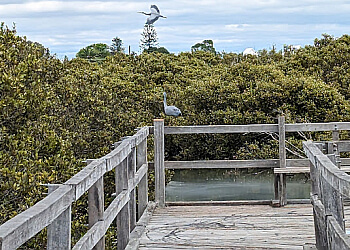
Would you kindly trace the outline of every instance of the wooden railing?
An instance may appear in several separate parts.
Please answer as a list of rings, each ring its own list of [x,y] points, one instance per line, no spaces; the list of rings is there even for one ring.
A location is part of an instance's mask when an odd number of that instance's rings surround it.
[[[278,116],[278,124],[260,124],[238,125],[212,125],[190,126],[180,126],[174,127],[168,126],[164,126],[164,120],[160,119],[156,119],[150,133],[154,133],[155,147],[155,155],[156,195],[156,202],[161,206],[165,206],[165,182],[164,173],[165,169],[183,169],[236,168],[270,168],[274,169],[275,179],[274,185],[275,193],[274,201],[265,201],[269,203],[273,202],[275,206],[283,206],[287,204],[286,183],[286,174],[305,173],[310,171],[308,159],[286,159],[286,148],[285,144],[287,132],[301,132],[332,131],[333,140],[339,140],[339,131],[344,130],[350,130],[350,122],[314,123],[285,124],[285,116]],[[185,134],[203,134],[205,133],[216,134],[245,133],[277,133],[279,142],[279,159],[241,160],[216,160],[184,161],[164,161],[164,135]],[[350,159],[343,159],[344,164],[350,165]]]
[[[304,150],[310,162],[310,168],[312,184],[312,192],[311,199],[313,206],[315,231],[316,237],[316,247],[320,250],[332,249],[336,250],[341,249],[350,249],[350,236],[346,234],[345,227],[343,199],[350,198],[350,176],[343,171],[339,169],[340,158],[338,156],[340,152],[350,152],[350,141],[339,141],[319,143],[308,141],[303,143]]]
[[[339,141],[339,130],[350,130],[350,123],[320,123],[286,124],[283,116],[279,116],[277,124],[225,125],[203,126],[190,126],[170,127],[164,126],[164,120],[160,119],[154,120],[154,127],[142,127],[134,136],[128,137],[121,141],[114,150],[102,158],[88,161],[88,165],[65,183],[57,185],[49,185],[49,193],[47,197],[25,211],[0,226],[0,249],[16,249],[22,245],[42,230],[47,227],[47,249],[71,249],[71,205],[88,191],[89,230],[75,245],[72,249],[104,249],[104,235],[111,224],[115,219],[117,223],[117,231],[118,249],[125,249],[133,245],[142,230],[145,218],[154,207],[148,200],[147,174],[148,170],[147,153],[147,139],[149,134],[154,134],[155,199],[157,205],[161,207],[165,206],[165,169],[226,168],[273,168],[275,175],[275,198],[282,207],[287,203],[285,187],[286,187],[286,173],[310,172],[309,159],[286,159],[285,132],[310,131],[333,131],[333,140],[338,141],[335,148],[332,144],[327,144],[327,148],[337,154],[342,151],[350,151],[349,144]],[[164,135],[171,134],[226,133],[250,133],[254,132],[279,133],[279,159],[251,160],[244,161],[238,160],[192,161],[164,161]],[[104,201],[103,180],[104,174],[115,169],[115,183],[116,197],[104,211]],[[342,164],[350,164],[349,159],[342,159]],[[340,157],[334,157],[337,164]]]
[[[73,249],[104,249],[105,242],[104,235],[111,224],[116,218],[118,239],[118,249],[124,249],[129,241],[130,232],[135,228],[137,222],[144,213],[148,203],[147,174],[148,169],[147,156],[147,138],[149,134],[149,127],[143,127],[133,136],[125,138],[114,150],[102,158],[88,161],[88,165],[65,183],[60,185],[49,185],[49,195],[28,209],[0,226],[0,249],[7,250],[17,248],[34,236],[43,229],[47,227],[47,249],[71,249],[71,207],[84,193],[88,192],[89,231],[74,245]],[[103,175],[115,168],[115,183],[116,197],[104,211],[104,200]],[[136,187],[138,192],[136,201]]]

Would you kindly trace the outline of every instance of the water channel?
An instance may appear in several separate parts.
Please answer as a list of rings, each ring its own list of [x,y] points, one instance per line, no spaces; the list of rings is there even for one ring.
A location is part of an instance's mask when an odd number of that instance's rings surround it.
[[[175,170],[172,180],[166,185],[166,201],[219,201],[242,200],[270,200],[274,198],[274,176],[272,170],[260,169],[230,169],[208,170],[197,170]],[[287,199],[309,199],[311,186],[308,174],[296,174],[298,175],[288,176],[287,181]]]

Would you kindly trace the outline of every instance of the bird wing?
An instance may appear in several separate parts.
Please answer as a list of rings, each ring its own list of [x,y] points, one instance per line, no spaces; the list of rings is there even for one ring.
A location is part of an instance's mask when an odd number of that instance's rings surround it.
[[[151,14],[160,14],[160,12],[157,6],[155,5],[151,5],[150,10],[151,10]]]
[[[148,19],[147,17],[147,22],[145,23],[149,24],[152,24],[159,19],[159,16],[157,16],[153,14],[151,14],[151,15]]]
[[[173,116],[177,116],[181,114],[181,113],[180,109],[174,106],[167,106],[165,109],[165,114],[168,115]]]
[[[174,106],[170,106],[172,111],[179,112],[180,110],[180,109]]]

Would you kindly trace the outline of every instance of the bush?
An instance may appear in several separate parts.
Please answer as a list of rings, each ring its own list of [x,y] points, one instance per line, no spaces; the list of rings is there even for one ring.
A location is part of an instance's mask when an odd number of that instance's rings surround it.
[[[315,122],[348,121],[350,109],[346,89],[349,78],[347,74],[338,77],[337,65],[347,72],[345,60],[349,55],[347,36],[337,40],[328,38],[317,42],[311,46],[284,57],[277,53],[262,53],[257,57],[243,57],[232,53],[222,55],[201,51],[176,55],[160,53],[144,53],[140,55],[127,55],[120,53],[108,57],[98,64],[79,58],[62,62],[56,59],[41,45],[27,41],[25,37],[18,37],[14,29],[9,29],[2,24],[0,31],[0,75],[1,79],[0,98],[1,125],[0,130],[0,191],[4,197],[0,204],[0,224],[31,206],[43,198],[45,190],[40,183],[63,183],[84,167],[83,160],[101,157],[110,151],[110,145],[124,136],[134,134],[134,128],[153,124],[153,118],[165,118],[165,125],[238,124],[261,123],[276,123],[277,114],[284,113],[288,122]],[[261,134],[243,135],[210,135],[166,136],[166,160],[219,159],[246,159],[250,157],[274,157],[276,153],[274,140],[268,135]],[[86,200],[82,199],[74,205],[73,242],[86,230]],[[168,104],[178,106],[184,115],[178,118],[166,117],[163,112],[163,91],[168,92]],[[327,57],[332,44],[342,46],[343,56],[339,53],[335,58]],[[40,239],[29,242],[28,247],[45,247]],[[296,136],[291,139],[295,145],[300,146],[301,137]],[[114,193],[113,186],[106,183],[106,193]]]

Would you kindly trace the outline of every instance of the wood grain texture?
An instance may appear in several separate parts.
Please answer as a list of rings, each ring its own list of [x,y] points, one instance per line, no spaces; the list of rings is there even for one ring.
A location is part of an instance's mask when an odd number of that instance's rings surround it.
[[[59,215],[47,228],[47,250],[64,249],[70,249],[71,247],[71,206],[69,206],[66,210]],[[50,185],[49,183],[48,188],[48,195],[61,186],[56,184]]]
[[[81,239],[77,243],[73,248],[73,250],[84,249],[92,249],[104,236],[113,220],[122,209],[126,205],[129,200],[129,194],[127,191],[123,191],[117,196],[105,211],[103,219],[95,223]]]
[[[315,224],[316,243],[317,249],[350,249],[350,239],[346,232],[346,226],[344,218],[345,213],[344,208],[343,197],[350,197],[350,176],[338,168],[335,154],[324,155],[314,142],[308,141],[303,143],[304,150],[311,164],[312,194],[312,200]],[[324,145],[328,153],[335,153],[337,146],[333,143],[325,142]]]
[[[143,178],[140,180],[137,191],[138,193],[138,211],[137,215],[138,219],[141,217],[147,206],[148,202],[148,180],[147,175],[146,173]],[[137,147],[137,169],[139,170],[143,165],[147,163],[147,141],[146,139],[140,143]],[[147,169],[146,172],[147,173]]]
[[[0,240],[2,249],[16,249],[51,223],[71,205],[74,195],[74,190],[70,186],[62,185],[45,198],[28,209],[0,226]]]
[[[160,119],[156,119],[155,121],[154,119],[154,155],[155,177],[155,201],[160,205],[158,206],[164,207],[165,203],[165,179],[164,156],[164,120]]]
[[[303,244],[315,244],[314,229],[311,205],[290,205],[280,208],[274,208],[264,205],[248,206],[215,206],[203,207],[199,206],[185,207],[169,207],[156,209],[140,240],[139,249],[303,249]]]
[[[178,127],[166,126],[164,129],[165,134],[188,134],[211,133],[232,133],[267,132],[278,132],[278,124],[249,124],[247,125],[208,125],[186,126],[176,126]],[[286,124],[286,132],[296,132],[301,131],[308,132],[319,131],[333,131],[350,130],[350,122],[333,122],[329,123],[304,123],[290,124]],[[154,127],[150,126],[152,127],[148,127],[150,135],[154,133]]]
[[[247,125],[204,125],[190,126],[164,127],[164,134],[191,134],[212,133],[243,133],[266,132],[278,132],[278,125],[274,124],[251,124]]]

